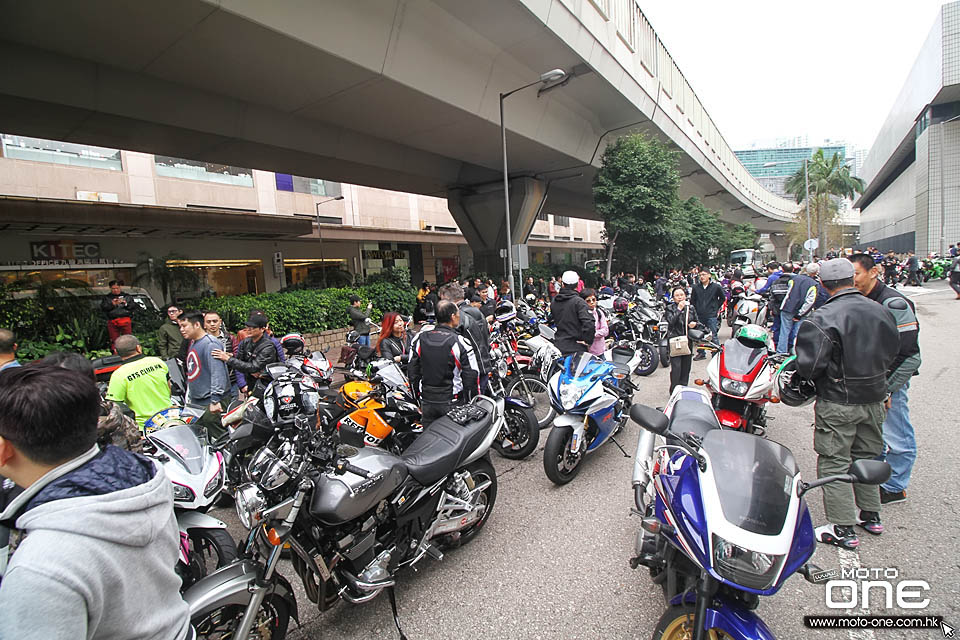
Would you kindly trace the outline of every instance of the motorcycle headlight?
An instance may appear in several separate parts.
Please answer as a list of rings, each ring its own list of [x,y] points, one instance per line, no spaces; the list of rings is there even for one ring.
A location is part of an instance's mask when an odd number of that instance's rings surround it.
[[[575,406],[582,395],[579,388],[573,385],[567,385],[560,388],[560,399],[562,407],[566,410],[570,410]]]
[[[263,494],[257,486],[251,483],[248,483],[238,487],[235,496],[235,505],[237,514],[243,526],[249,530],[262,519],[263,511],[266,505],[266,500]]]
[[[500,359],[497,364],[498,375],[502,378],[506,378],[507,376],[508,367],[507,363],[505,359]]]
[[[714,534],[713,539],[713,559],[714,569],[724,578],[736,584],[756,590],[765,590],[771,587],[779,573],[786,556],[761,553],[740,547]]]
[[[204,491],[204,497],[209,498],[222,487],[224,476],[224,468],[221,464],[217,474],[206,484]]]
[[[190,488],[179,484],[173,483],[174,495],[174,500],[177,501],[192,502],[195,498],[195,494]]]
[[[251,479],[264,490],[271,491],[278,489],[290,479],[292,475],[291,468],[271,450],[265,447],[255,455],[248,468]]]
[[[731,395],[740,396],[744,396],[747,392],[750,385],[746,382],[734,380],[727,378],[721,378],[720,385],[722,391]]]

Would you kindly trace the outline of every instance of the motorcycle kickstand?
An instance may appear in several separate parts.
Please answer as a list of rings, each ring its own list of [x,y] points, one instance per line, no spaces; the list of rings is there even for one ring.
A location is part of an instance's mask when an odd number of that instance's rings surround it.
[[[629,455],[615,438],[615,437],[611,436],[611,440],[620,450],[626,458],[630,458],[631,456]]]
[[[394,587],[392,586],[387,588],[388,595],[392,611],[393,618],[400,638],[400,640],[408,640],[408,639],[403,632],[400,624]]]

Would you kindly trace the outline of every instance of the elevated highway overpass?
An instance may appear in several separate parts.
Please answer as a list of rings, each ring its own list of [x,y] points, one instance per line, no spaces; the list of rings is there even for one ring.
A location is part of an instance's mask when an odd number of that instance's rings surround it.
[[[0,35],[0,129],[10,133],[107,146],[448,197],[449,207],[482,265],[505,246],[498,95],[535,80],[543,72],[558,67],[570,74],[565,83],[542,92],[535,86],[506,99],[513,242],[525,240],[541,209],[560,215],[595,219],[590,189],[605,144],[626,132],[644,131],[673,143],[680,153],[683,197],[697,195],[731,223],[750,222],[762,231],[780,232],[798,206],[766,191],[741,165],[634,0],[340,0],[327,2],[234,0],[100,0],[88,3],[0,0],[5,27]]]

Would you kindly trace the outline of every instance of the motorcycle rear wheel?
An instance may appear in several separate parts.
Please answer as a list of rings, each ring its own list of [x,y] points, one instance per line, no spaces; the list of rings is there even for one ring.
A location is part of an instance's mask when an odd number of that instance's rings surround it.
[[[668,346],[662,345],[658,347],[660,364],[663,367],[669,367],[670,361],[669,350]]]
[[[539,429],[547,428],[552,422],[557,413],[550,403],[549,389],[546,383],[539,376],[525,375],[521,378],[517,377],[510,381],[506,389],[508,395],[519,398],[532,405],[537,421]]]
[[[579,472],[583,456],[583,447],[581,443],[581,451],[573,456],[569,451],[573,433],[572,427],[554,427],[549,435],[544,449],[543,462],[546,475],[553,483],[562,486],[573,480]]]
[[[652,640],[689,640],[693,638],[693,624],[695,612],[695,607],[692,603],[668,607],[663,613],[652,635]],[[705,636],[710,640],[730,639],[729,635],[717,629],[709,629]]]
[[[265,640],[283,640],[286,635],[290,618],[289,604],[277,594],[268,594],[261,604],[250,635],[250,639]],[[228,605],[214,610],[197,619],[192,619],[191,622],[196,630],[198,639],[209,640],[226,640],[232,638],[243,617],[246,608],[239,605]]]
[[[657,348],[653,345],[648,343],[641,343],[636,346],[641,352],[641,359],[640,363],[636,368],[633,373],[639,376],[647,376],[656,371],[660,363],[660,355]]]
[[[534,410],[509,404],[505,408],[505,425],[501,433],[507,437],[493,441],[493,448],[502,456],[508,459],[517,460],[525,458],[532,454],[536,449],[539,442],[539,427]]]
[[[493,466],[485,456],[468,465],[466,469],[470,474],[475,484],[480,484],[488,480],[492,483],[481,495],[481,500],[485,502],[486,508],[483,514],[477,522],[460,532],[458,546],[462,546],[478,535],[492,513],[496,500],[498,487],[496,471]]]

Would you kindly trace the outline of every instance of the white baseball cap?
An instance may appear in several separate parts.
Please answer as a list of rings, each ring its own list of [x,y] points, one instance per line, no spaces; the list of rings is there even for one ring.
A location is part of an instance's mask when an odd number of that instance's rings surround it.
[[[579,276],[577,272],[572,270],[568,270],[563,273],[561,277],[561,281],[565,284],[570,285],[575,285],[579,283]]]

